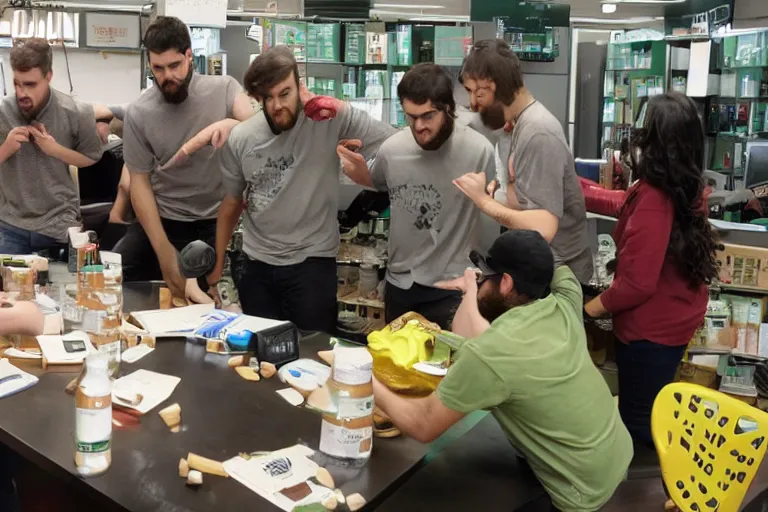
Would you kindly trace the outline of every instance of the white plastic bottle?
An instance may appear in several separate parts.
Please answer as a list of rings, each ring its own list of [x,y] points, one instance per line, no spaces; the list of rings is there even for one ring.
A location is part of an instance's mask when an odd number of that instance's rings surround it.
[[[75,397],[76,413],[75,442],[76,446],[75,459],[78,473],[83,476],[92,476],[101,474],[107,471],[111,463],[112,403],[111,393],[112,387],[108,368],[109,356],[104,353],[95,353],[86,358],[86,372],[77,389]]]

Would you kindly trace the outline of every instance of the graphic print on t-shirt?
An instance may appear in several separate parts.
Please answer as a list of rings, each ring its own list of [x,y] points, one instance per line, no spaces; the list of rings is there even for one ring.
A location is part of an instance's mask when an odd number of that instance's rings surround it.
[[[294,165],[294,158],[292,155],[286,158],[282,156],[276,159],[267,156],[266,162],[258,170],[253,172],[248,180],[245,196],[248,206],[249,211],[255,213],[263,212],[272,202],[284,185],[284,179],[288,170]]]
[[[432,230],[442,210],[442,197],[439,191],[432,185],[413,185],[408,184],[397,186],[389,189],[390,201],[397,207],[411,213],[417,217],[413,225],[418,229],[421,230],[427,229]]]

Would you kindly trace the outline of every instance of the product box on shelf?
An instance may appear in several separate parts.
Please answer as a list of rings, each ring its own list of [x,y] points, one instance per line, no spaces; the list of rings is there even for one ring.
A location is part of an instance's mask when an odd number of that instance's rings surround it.
[[[719,279],[724,288],[732,287],[758,291],[768,291],[768,248],[753,247],[726,243],[723,250],[717,252],[717,258],[720,268]]]

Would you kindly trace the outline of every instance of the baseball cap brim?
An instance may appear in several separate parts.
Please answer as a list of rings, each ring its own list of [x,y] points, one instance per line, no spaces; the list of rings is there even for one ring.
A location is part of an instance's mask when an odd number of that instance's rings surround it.
[[[476,250],[472,250],[470,254],[470,259],[475,266],[481,271],[482,275],[487,277],[490,276],[497,275],[501,273],[493,268],[492,263],[489,257],[484,256]]]

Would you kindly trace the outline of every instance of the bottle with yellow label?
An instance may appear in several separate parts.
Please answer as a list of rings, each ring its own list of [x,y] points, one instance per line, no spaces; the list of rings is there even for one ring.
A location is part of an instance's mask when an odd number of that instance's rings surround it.
[[[329,408],[334,411],[323,414],[321,428],[320,451],[334,458],[344,465],[352,467],[362,467],[371,456],[373,436],[373,413],[372,358],[366,347],[350,347],[337,344],[334,349],[334,361],[331,379],[326,383],[332,404]]]
[[[86,372],[76,391],[75,461],[78,473],[82,476],[93,476],[101,474],[107,471],[111,464],[112,402],[112,385],[109,375],[108,363],[110,358],[105,353],[96,353],[86,358]]]

